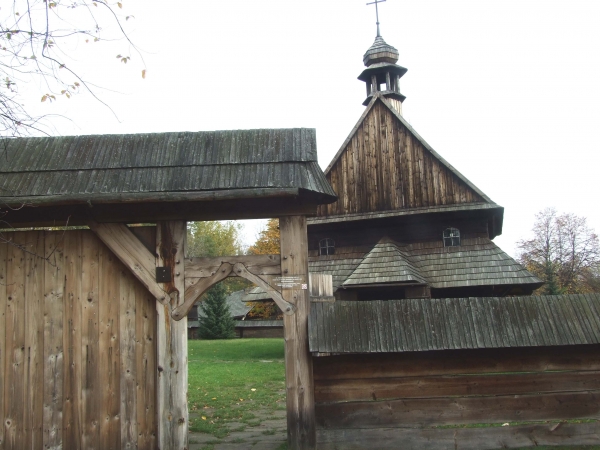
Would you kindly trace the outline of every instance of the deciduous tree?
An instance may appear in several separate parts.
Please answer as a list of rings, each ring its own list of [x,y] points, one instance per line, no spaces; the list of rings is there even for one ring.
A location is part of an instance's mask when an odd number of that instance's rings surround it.
[[[49,104],[61,98],[70,98],[81,90],[86,90],[100,102],[104,103],[96,94],[97,86],[88,80],[73,65],[73,48],[82,45],[122,39],[125,45],[126,52],[116,55],[115,64],[128,63],[131,58],[128,50],[135,49],[125,31],[125,24],[132,16],[121,15],[123,0],[111,2],[107,0],[6,0],[0,6],[0,137],[11,137],[46,131],[48,124],[43,118],[31,113],[24,96],[25,88],[32,89],[37,86],[40,90],[38,99]],[[141,74],[145,78],[145,68]]]
[[[248,249],[248,253],[253,255],[270,254],[280,254],[280,236],[279,223],[278,219],[269,219],[265,228],[260,231],[257,241]]]
[[[240,255],[244,254],[241,238],[242,226],[232,221],[204,221],[202,222],[191,222],[188,224],[187,237],[187,257],[208,257]],[[225,286],[228,294],[232,292],[246,288],[251,284],[248,281],[239,277],[230,277],[222,282]]]
[[[267,223],[266,227],[261,230],[255,244],[248,249],[248,253],[256,255],[263,254],[280,254],[280,236],[279,223],[278,219],[270,219]],[[247,302],[247,306],[252,306],[252,310],[248,313],[248,317],[252,319],[261,319],[265,320],[272,319],[281,319],[283,316],[281,311],[277,305],[272,301],[267,301]]]
[[[188,257],[209,257],[235,255],[243,254],[243,247],[241,241],[241,226],[232,221],[205,221],[201,222],[191,222],[188,224],[187,247]]]
[[[600,248],[598,237],[594,231],[587,226],[586,218],[577,216],[573,214],[558,214],[554,208],[547,208],[537,214],[532,232],[534,238],[518,241],[519,261],[531,272],[547,283],[539,291],[544,294],[566,294],[592,292],[598,289],[598,269],[600,265]]]

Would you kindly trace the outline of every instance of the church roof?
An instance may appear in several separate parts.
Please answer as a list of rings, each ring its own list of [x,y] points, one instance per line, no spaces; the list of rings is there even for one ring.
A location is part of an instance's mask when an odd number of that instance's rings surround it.
[[[309,267],[311,271],[332,274],[334,288],[348,288],[372,285],[403,283],[413,283],[426,284],[435,289],[481,286],[508,285],[528,285],[534,289],[542,285],[542,281],[533,275],[497,246],[491,240],[484,238],[463,238],[459,247],[444,247],[442,241],[402,244],[385,238],[362,256],[356,255],[341,255],[309,257]]]
[[[382,37],[378,35],[372,45],[365,53],[363,57],[364,65],[368,67],[374,64],[385,62],[393,64],[398,61],[399,54],[397,49],[386,43]]]
[[[323,225],[332,223],[391,217],[404,217],[417,214],[450,213],[464,217],[480,216],[489,222],[489,237],[492,238],[502,233],[503,208],[495,203],[466,177],[440,155],[423,139],[381,93],[377,92],[325,171],[325,175],[339,197],[337,202],[319,206],[317,216],[308,220],[309,225]]]
[[[354,301],[337,301],[333,303],[312,303],[309,319],[309,348],[315,354],[373,353],[425,351],[463,349],[529,347],[600,344],[600,294],[575,295],[510,297],[486,297],[451,299],[425,299]]]
[[[364,122],[368,115],[378,102],[384,105],[407,130],[445,167],[450,170],[453,174],[470,187],[474,191],[483,198],[486,203],[496,204],[491,199],[433,149],[414,129],[395,109],[381,94],[376,94],[371,101],[342,145],[325,170],[325,175],[328,175],[332,168],[338,160],[346,148],[348,143],[351,141],[360,125]]]
[[[414,265],[409,256],[401,249],[399,245],[384,238],[377,244],[373,248],[364,258],[348,278],[343,282],[342,286],[348,287],[364,285],[398,283],[421,284],[427,284],[427,282],[420,273],[418,268]]]

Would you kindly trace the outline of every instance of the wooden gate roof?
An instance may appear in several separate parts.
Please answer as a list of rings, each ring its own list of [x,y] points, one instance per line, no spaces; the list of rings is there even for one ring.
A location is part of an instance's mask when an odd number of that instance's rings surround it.
[[[337,301],[333,303],[312,303],[309,321],[309,341],[310,351],[316,354],[408,352],[455,349],[530,347],[590,344],[600,344],[600,294],[487,298],[379,300],[365,302],[357,301]]]
[[[0,204],[12,206],[28,205],[37,206],[35,213],[31,207],[11,212],[12,220],[54,218],[58,209],[66,211],[65,205],[88,205],[88,212],[98,220],[127,221],[156,220],[160,218],[202,220],[211,209],[217,217],[228,209],[203,206],[201,210],[190,205],[197,202],[254,199],[246,208],[247,217],[265,216],[266,201],[270,202],[271,209],[296,210],[336,200],[335,194],[317,163],[315,129],[261,129],[200,132],[179,132],[144,134],[20,138],[6,140],[4,149],[0,149],[2,161],[0,168]],[[165,202],[179,204],[177,208],[156,205]],[[112,214],[102,205],[113,205]],[[130,205],[115,210],[114,205]],[[272,201],[283,196],[286,200]],[[255,199],[265,199],[262,204]]]

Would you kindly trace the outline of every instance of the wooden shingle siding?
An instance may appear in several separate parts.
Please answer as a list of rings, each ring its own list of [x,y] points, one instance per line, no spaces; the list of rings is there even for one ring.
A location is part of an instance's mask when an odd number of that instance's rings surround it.
[[[561,346],[565,345],[600,344],[600,294],[517,297],[494,298],[490,297],[451,299],[415,299],[359,302],[347,301],[312,304],[309,321],[309,335],[310,351],[314,353],[361,353],[412,352],[453,349]],[[387,320],[378,320],[379,315]]]
[[[3,237],[18,245],[0,243],[0,330],[0,408],[0,448],[78,448],[93,449],[116,448],[155,448],[157,424],[155,415],[156,353],[156,317],[155,300],[103,244],[88,230],[52,231],[3,232]]]
[[[375,100],[365,117],[359,123],[326,172],[327,177],[339,199],[336,203],[319,206],[319,217],[352,214],[361,214],[413,208],[421,208],[460,204],[481,203],[492,203],[485,197],[460,174],[430,149],[418,135],[381,100]]]

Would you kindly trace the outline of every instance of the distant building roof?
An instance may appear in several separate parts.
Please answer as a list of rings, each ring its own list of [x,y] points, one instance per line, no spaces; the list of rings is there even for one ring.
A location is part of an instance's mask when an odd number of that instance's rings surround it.
[[[239,320],[235,322],[235,328],[279,328],[283,327],[283,320]]]
[[[428,299],[354,301],[337,301],[333,303],[312,303],[309,319],[309,346],[311,352],[330,354],[428,351],[436,350],[549,346],[600,344],[600,294],[582,295],[509,297],[497,298]]]
[[[230,294],[226,297],[226,304],[228,305],[232,318],[240,318],[245,316],[252,308],[252,307],[246,305],[242,300],[245,293],[244,289]],[[201,302],[198,306],[198,317],[200,318],[205,317],[204,311],[202,311]]]

